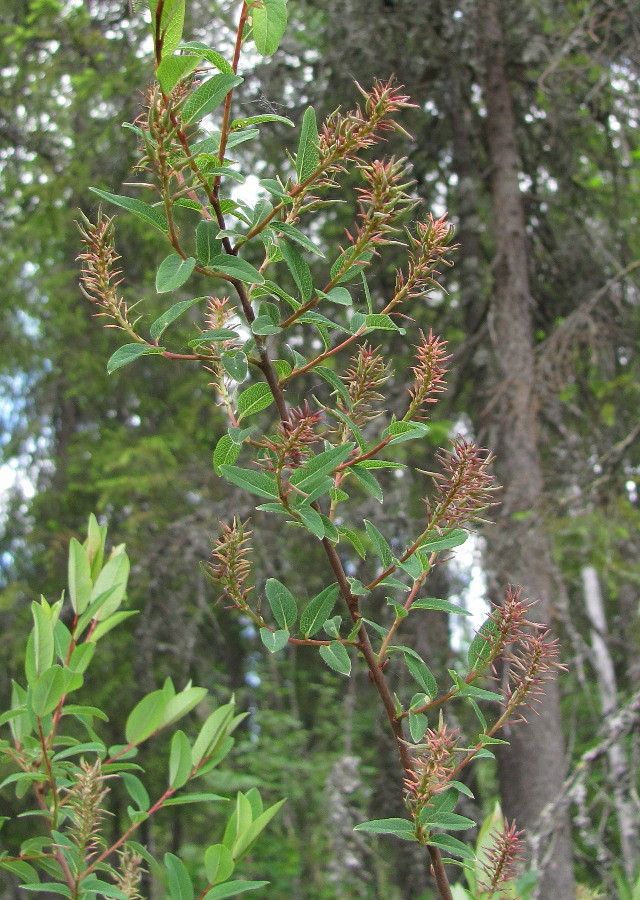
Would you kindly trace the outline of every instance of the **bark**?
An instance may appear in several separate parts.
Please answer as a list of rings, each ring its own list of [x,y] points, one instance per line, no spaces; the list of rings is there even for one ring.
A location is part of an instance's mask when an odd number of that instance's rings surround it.
[[[582,570],[582,580],[586,610],[591,624],[591,642],[603,716],[612,716],[618,710],[616,676],[607,641],[607,624],[598,576],[594,566],[585,566]],[[640,841],[639,823],[630,794],[631,786],[629,764],[622,739],[611,745],[607,752],[609,770],[608,774],[619,827],[623,864],[628,880],[632,883],[638,859],[638,848]]]
[[[540,513],[543,479],[538,440],[538,416],[534,380],[534,342],[531,311],[532,302],[524,211],[518,178],[522,168],[510,85],[506,68],[506,42],[500,18],[504,0],[490,0],[477,6],[477,29],[484,68],[483,79],[496,253],[489,325],[495,356],[496,392],[484,418],[490,445],[497,455],[497,473],[503,489],[494,527],[489,534],[489,568],[502,593],[505,583],[523,584],[528,595],[539,600],[532,615],[549,624],[553,618],[551,553]],[[557,683],[551,681],[535,714],[528,715],[529,724],[512,726],[505,736],[511,743],[499,756],[499,779],[505,815],[529,831],[535,831],[539,814],[562,787],[566,766]],[[565,815],[558,816],[553,848],[539,881],[539,897],[557,900],[574,900],[569,821]]]

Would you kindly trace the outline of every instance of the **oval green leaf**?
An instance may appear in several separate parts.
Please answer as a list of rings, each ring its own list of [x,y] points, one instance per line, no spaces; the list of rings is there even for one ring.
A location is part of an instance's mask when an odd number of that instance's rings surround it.
[[[287,587],[275,578],[270,578],[266,580],[265,588],[266,596],[275,619],[282,629],[290,630],[296,621],[298,613],[297,604],[293,596]]]
[[[54,665],[42,673],[33,686],[31,702],[35,715],[41,718],[54,710],[65,693],[66,679],[63,668],[59,665]]]
[[[259,632],[262,643],[272,654],[281,651],[287,645],[290,633],[287,629],[283,629],[273,632],[268,628],[262,627]]]
[[[125,736],[128,744],[138,744],[145,740],[160,728],[167,702],[167,698],[162,690],[157,690],[142,698],[131,712],[127,720],[125,730]]]
[[[276,51],[285,32],[287,23],[287,0],[260,0],[259,5],[254,5],[251,10],[251,14],[253,29],[253,36],[256,47],[261,56],[266,57],[270,56]]]
[[[172,253],[163,260],[159,267],[157,272],[155,285],[157,293],[165,293],[175,290],[186,282],[192,273],[196,263],[195,258],[191,257],[184,259],[177,253]]]
[[[243,78],[232,74],[224,73],[218,75],[214,75],[197,88],[188,98],[184,105],[182,112],[182,124],[198,121],[216,108],[225,98],[229,91],[242,82]]]
[[[209,263],[209,268],[220,274],[233,278],[247,284],[260,284],[264,283],[265,279],[258,270],[244,259],[228,254],[221,254],[212,258]]]
[[[144,202],[137,199],[115,194],[92,187],[90,190],[102,199],[128,211],[137,217],[166,234],[169,229],[164,215],[160,210],[155,208]]]
[[[268,385],[264,382],[260,382],[252,385],[242,392],[238,398],[237,405],[237,411],[239,420],[247,416],[256,414],[271,405],[274,399],[271,391]]]
[[[348,676],[351,670],[351,661],[347,651],[343,644],[338,641],[333,641],[328,645],[320,645],[319,652],[322,658],[328,666],[341,674]]]

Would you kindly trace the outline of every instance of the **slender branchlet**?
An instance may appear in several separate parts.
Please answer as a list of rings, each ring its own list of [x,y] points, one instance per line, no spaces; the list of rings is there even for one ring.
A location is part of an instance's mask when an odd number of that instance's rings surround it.
[[[390,78],[387,82],[375,81],[369,92],[357,86],[364,99],[364,109],[360,106],[346,113],[337,110],[327,118],[320,132],[319,148],[321,163],[327,173],[343,170],[342,164],[357,159],[361,151],[379,142],[386,133],[403,130],[393,118],[401,109],[416,108],[408,96],[402,93],[402,88],[395,85],[394,80]]]

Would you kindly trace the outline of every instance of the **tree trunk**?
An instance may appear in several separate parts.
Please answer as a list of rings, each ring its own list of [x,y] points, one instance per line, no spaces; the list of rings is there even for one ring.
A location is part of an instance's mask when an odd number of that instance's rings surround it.
[[[549,543],[540,515],[543,481],[538,441],[538,417],[534,380],[534,350],[528,252],[523,205],[518,180],[522,169],[510,86],[507,74],[505,38],[501,22],[502,0],[488,0],[477,5],[477,25],[484,70],[484,91],[496,254],[489,324],[495,355],[496,390],[490,408],[484,413],[484,424],[497,459],[496,472],[503,488],[495,526],[489,533],[489,571],[503,593],[506,583],[523,584],[527,595],[538,600],[531,617],[549,623],[552,619],[552,567]],[[557,684],[551,681],[535,714],[528,715],[529,724],[512,726],[504,736],[511,742],[499,756],[499,779],[505,815],[533,834],[542,808],[556,797],[563,783],[566,764]],[[574,900],[569,821],[563,817],[558,821],[554,840],[542,868],[537,896],[557,900]]]
[[[585,605],[591,626],[591,643],[593,654],[593,664],[596,670],[603,717],[612,715],[618,708],[615,670],[607,641],[608,630],[597,572],[593,566],[583,566],[582,577]],[[630,794],[631,786],[629,762],[626,755],[623,737],[609,748],[607,755],[609,767],[608,776],[618,821],[622,854],[622,863],[629,882],[633,883],[638,857],[639,834],[638,819]]]

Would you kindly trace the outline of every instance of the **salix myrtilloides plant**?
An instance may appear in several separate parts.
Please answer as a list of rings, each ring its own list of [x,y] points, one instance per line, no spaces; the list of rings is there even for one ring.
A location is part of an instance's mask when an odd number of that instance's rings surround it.
[[[526,603],[510,588],[505,604],[497,605],[470,646],[466,672],[450,671],[448,684],[440,687],[426,662],[412,648],[394,642],[418,618],[436,610],[463,616],[465,611],[449,601],[423,597],[424,585],[437,561],[468,538],[468,529],[492,502],[491,455],[462,437],[442,452],[425,488],[424,517],[413,540],[398,554],[373,522],[358,517],[357,498],[364,492],[382,503],[384,472],[402,466],[392,455],[397,444],[425,438],[429,412],[442,391],[448,362],[444,340],[418,332],[404,408],[388,417],[384,391],[392,370],[376,340],[376,332],[407,334],[412,308],[435,286],[441,268],[450,265],[452,230],[446,217],[427,216],[403,228],[401,222],[415,207],[405,160],[370,158],[392,131],[404,131],[396,118],[412,104],[393,80],[360,90],[360,103],[349,112],[335,111],[319,127],[313,107],[304,112],[295,156],[285,159],[277,178],[260,178],[261,197],[251,204],[234,196],[233,185],[247,176],[235,148],[259,136],[259,127],[294,124],[273,113],[234,119],[232,111],[242,45],[251,39],[263,57],[275,53],[287,24],[286,0],[241,1],[232,60],[202,43],[181,42],[185,0],[151,3],[156,77],[146,96],[146,110],[131,127],[140,144],[139,191],[132,197],[95,189],[102,201],[123,208],[156,229],[171,248],[155,275],[157,294],[185,293],[146,328],[142,304],[134,317],[120,296],[113,223],[100,212],[94,222],[82,220],[83,289],[98,311],[130,339],[112,355],[107,368],[112,372],[146,355],[202,362],[227,418],[229,427],[213,449],[215,475],[258,498],[258,509],[305,531],[322,545],[327,561],[327,587],[305,602],[275,577],[255,589],[251,563],[251,529],[237,518],[221,526],[207,570],[232,608],[253,621],[268,652],[279,653],[291,642],[318,652],[328,667],[348,677],[354,664],[365,666],[387,716],[405,776],[406,819],[390,818],[362,823],[360,831],[390,834],[425,845],[440,896],[452,897],[443,859],[468,864],[476,858],[471,847],[451,834],[476,824],[454,811],[460,793],[470,792],[457,775],[473,760],[489,756],[500,726],[515,719],[556,666],[556,646],[543,629],[526,620]],[[342,196],[341,178],[355,170],[360,176],[356,215],[342,246],[327,254],[309,235],[315,214]],[[404,246],[405,259],[386,298],[369,281],[370,262],[390,245]],[[454,700],[472,705],[479,731],[469,747],[445,721],[443,707]],[[510,825],[492,856],[501,872],[484,871],[484,882],[497,891],[511,869],[506,858],[517,843]],[[183,345],[171,341],[171,325],[197,305],[202,309],[199,327]],[[350,575],[347,562],[354,553],[369,561],[371,575],[366,584]],[[410,697],[388,664],[391,653],[402,660],[415,687]],[[374,620],[368,598],[377,587],[390,594],[386,614]],[[497,664],[508,674],[498,692],[481,685]],[[189,297],[189,283],[197,275],[211,283],[209,296]]]

